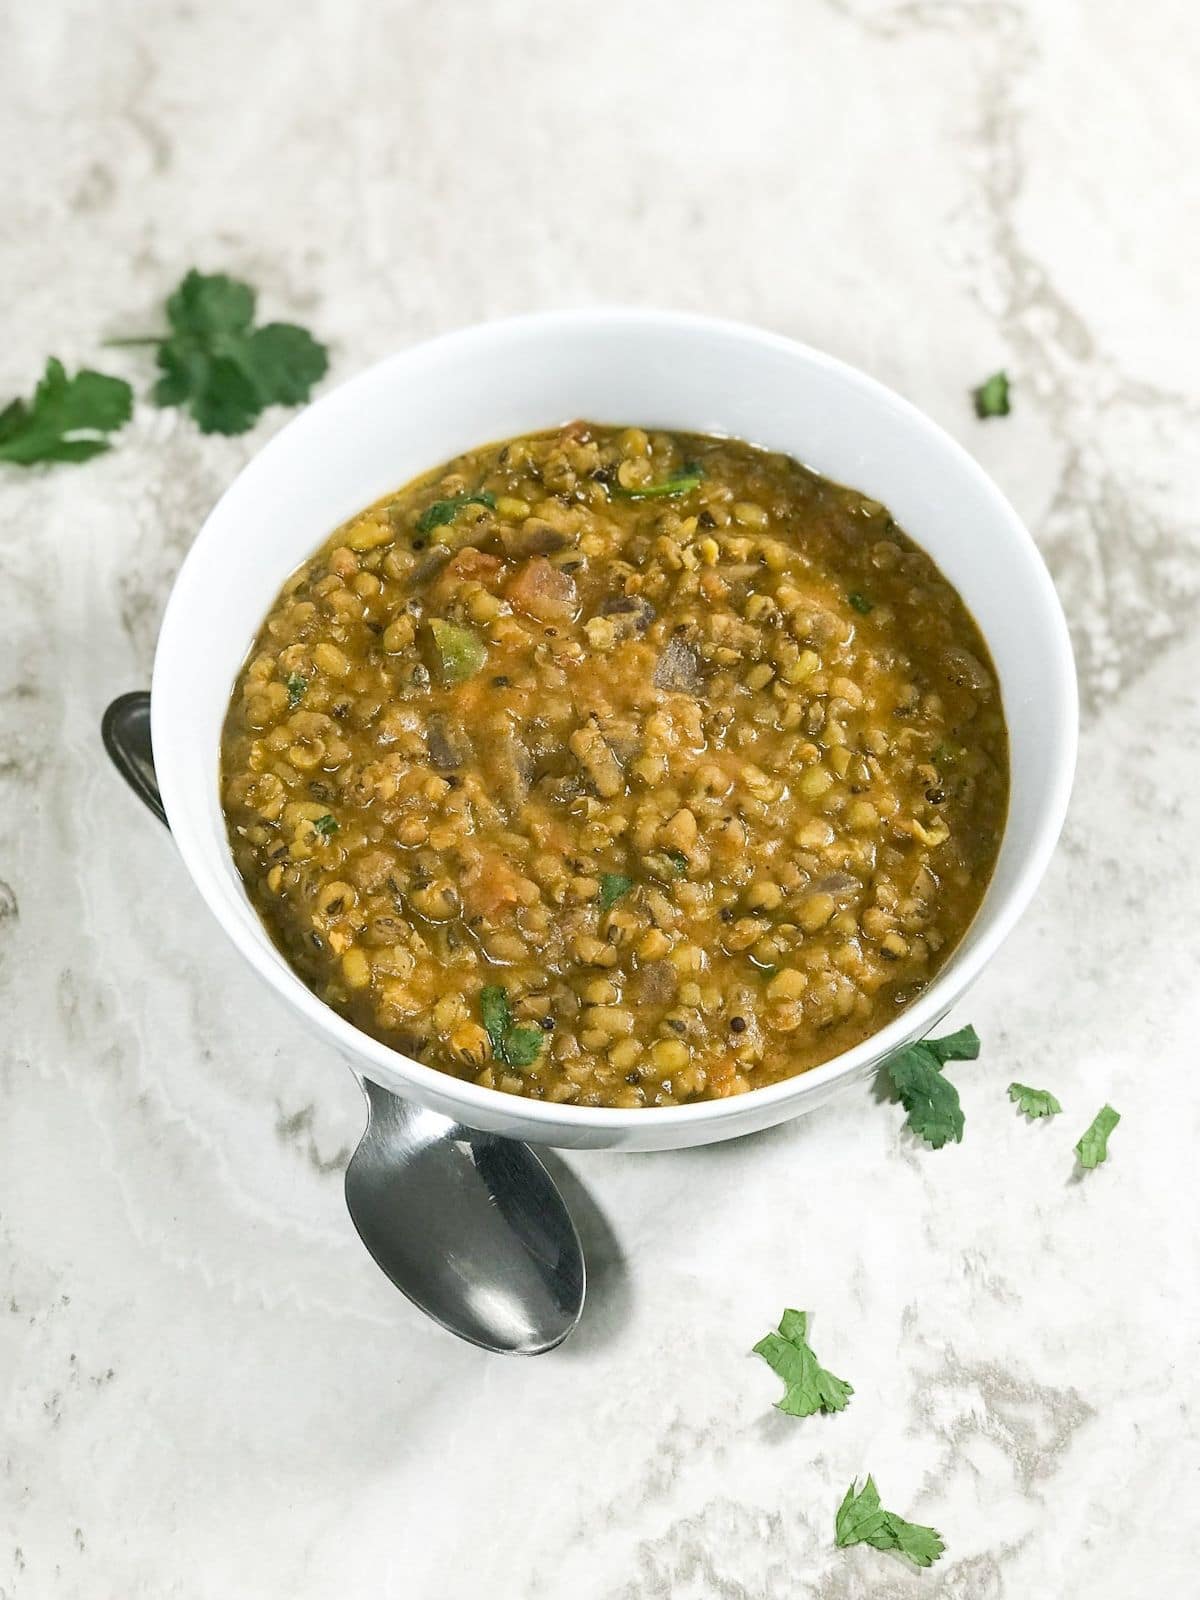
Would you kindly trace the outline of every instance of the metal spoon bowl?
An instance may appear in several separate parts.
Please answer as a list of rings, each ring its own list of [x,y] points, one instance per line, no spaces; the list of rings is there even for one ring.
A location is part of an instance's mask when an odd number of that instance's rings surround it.
[[[369,1107],[369,1123],[344,1176],[347,1206],[364,1244],[391,1281],[433,1319],[460,1337],[490,1350],[537,1355],[561,1343],[579,1321],[584,1295],[584,1261],[576,1231],[558,1190],[542,1163],[523,1144],[474,1131],[397,1097],[365,1078],[362,1083]]]
[[[560,1345],[579,1322],[585,1293],[585,1265],[579,1238],[564,1201],[542,1162],[523,1144],[474,1130],[398,1097],[359,1076],[368,1106],[368,1124],[345,1172],[345,1196],[352,1220],[369,1253],[395,1286],[442,1327],[473,1344],[497,1353],[538,1354]],[[138,691],[117,697],[104,712],[101,728],[104,745],[119,772],[160,821],[167,821],[156,781],[150,735],[149,694]]]

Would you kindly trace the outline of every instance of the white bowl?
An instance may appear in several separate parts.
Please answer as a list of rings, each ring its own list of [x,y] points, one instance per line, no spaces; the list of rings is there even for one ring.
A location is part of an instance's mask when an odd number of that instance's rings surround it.
[[[920,412],[872,379],[814,350],[754,328],[690,315],[612,309],[529,316],[470,328],[393,355],[317,402],[286,426],[238,477],[209,516],[178,574],[161,629],[152,685],[152,733],[157,773],[172,832],[191,876],[222,927],[265,981],[360,1073],[396,1092],[479,1128],[550,1145],[648,1150],[693,1145],[746,1134],[812,1109],[933,1027],[981,971],[1028,903],[1051,855],[1067,806],[1076,748],[1077,694],[1070,642],[1057,596],[1032,539],[1004,497],[967,453]],[[966,936],[923,995],[868,1041],[803,1075],[734,1098],[635,1111],[551,1105],[483,1089],[417,1063],[363,1034],[315,997],[276,950],[244,892],[227,844],[217,783],[221,727],[237,671],[284,579],[343,519],[414,476],[471,447],[580,418],[735,436],[789,454],[831,478],[881,500],[959,590],[983,631],[998,669],[1011,740],[1011,807],[993,880]]]

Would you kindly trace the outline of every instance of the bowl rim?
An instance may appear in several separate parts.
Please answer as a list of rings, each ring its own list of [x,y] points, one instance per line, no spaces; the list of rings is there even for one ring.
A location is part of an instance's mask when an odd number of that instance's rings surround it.
[[[991,959],[1028,906],[1052,856],[1065,818],[1075,769],[1078,735],[1078,692],[1073,652],[1062,606],[1037,544],[1007,498],[969,451],[913,403],[856,367],[803,342],[738,320],[674,310],[604,305],[584,308],[533,312],[474,323],[405,346],[335,386],[285,424],[237,474],[210,510],[177,572],[164,612],[155,653],[151,700],[152,740],[165,753],[173,744],[164,720],[170,699],[171,642],[185,623],[190,578],[222,536],[219,524],[230,494],[250,476],[266,475],[297,434],[317,428],[325,407],[344,406],[354,390],[376,384],[386,369],[488,338],[620,324],[624,327],[668,327],[700,337],[721,336],[801,360],[891,408],[958,465],[979,495],[989,502],[1026,558],[1030,598],[1036,599],[1047,646],[1054,738],[1052,768],[1019,870],[1002,899],[990,910],[990,925],[963,955],[956,950],[919,998],[858,1044],[814,1068],[738,1095],[668,1107],[619,1108],[578,1106],[517,1096],[481,1086],[413,1060],[355,1027],[309,989],[278,953],[256,917],[256,932],[229,916],[206,830],[192,827],[190,813],[179,802],[182,789],[169,756],[157,769],[171,831],[189,874],[220,926],[260,977],[348,1056],[375,1068],[385,1085],[426,1091],[429,1100],[454,1101],[468,1125],[474,1112],[490,1125],[506,1120],[552,1133],[567,1124],[581,1134],[636,1129],[652,1138],[743,1115],[749,1106],[764,1114],[793,1100],[799,1105],[832,1084],[853,1079],[932,1029]]]

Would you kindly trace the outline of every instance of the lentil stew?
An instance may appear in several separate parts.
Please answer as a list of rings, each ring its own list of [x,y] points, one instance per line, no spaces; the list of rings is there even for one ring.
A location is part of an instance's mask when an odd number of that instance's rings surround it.
[[[222,739],[222,789],[232,851],[250,897],[279,948],[316,994],[366,1032],[426,1064],[492,1088],[557,1102],[635,1108],[737,1094],[811,1068],[876,1032],[926,985],[970,925],[996,861],[1009,796],[1007,736],[994,666],[958,593],[880,504],[743,441],[577,423],[472,451],[352,517],[284,584],[236,684]]]

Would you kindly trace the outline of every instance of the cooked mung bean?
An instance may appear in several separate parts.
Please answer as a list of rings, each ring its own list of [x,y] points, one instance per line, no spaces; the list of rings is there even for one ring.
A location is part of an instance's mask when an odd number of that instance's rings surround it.
[[[1007,738],[996,678],[985,645],[958,595],[879,503],[739,441],[579,424],[471,452],[355,516],[286,582],[239,677],[222,738],[222,790],[235,862],[273,938],[316,993],[369,1034],[441,1070],[505,1091],[579,1105],[660,1106],[739,1093],[808,1069],[875,1032],[930,981],[974,916],[995,862],[1007,806]]]

